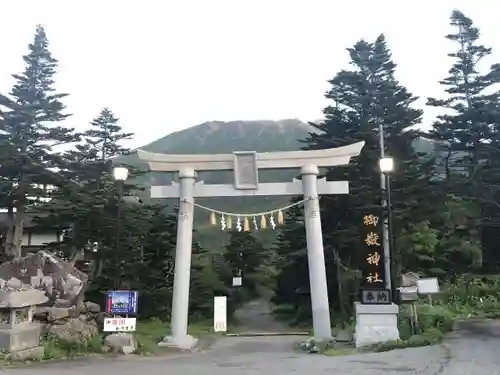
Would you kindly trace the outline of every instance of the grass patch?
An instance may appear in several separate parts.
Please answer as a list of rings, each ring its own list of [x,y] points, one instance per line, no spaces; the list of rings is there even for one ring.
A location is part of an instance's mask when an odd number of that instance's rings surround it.
[[[297,342],[295,346],[295,350],[305,352],[312,354],[320,354],[328,356],[340,356],[352,354],[356,351],[355,347],[350,343],[339,342],[331,341],[318,341],[312,338],[310,338],[302,342]]]
[[[320,353],[323,355],[335,357],[349,355],[355,353],[355,348],[327,348]]]
[[[175,351],[175,349],[163,348],[159,348],[157,344],[166,336],[170,334],[171,331],[169,323],[156,319],[152,319],[147,321],[138,322],[136,329],[135,336],[138,342],[137,354],[148,355],[167,353]],[[193,336],[198,338],[209,335],[214,334],[212,322],[208,321],[201,321],[189,325],[188,329],[188,333]]]
[[[69,341],[63,340],[53,335],[47,335],[41,338],[40,344],[44,349],[43,361],[64,360],[93,355],[105,355],[109,353],[109,348],[105,347],[104,341],[107,334],[102,332],[87,340],[75,341]],[[160,355],[163,353],[175,351],[171,349],[159,348],[157,345],[164,337],[170,333],[170,325],[157,319],[139,322],[137,324],[136,331],[134,334],[137,341],[137,349],[135,354],[146,355]],[[213,333],[211,322],[199,322],[189,326],[188,332],[195,337],[202,337]],[[15,362],[7,359],[8,353],[4,352],[0,352],[0,365],[7,366]],[[32,360],[24,362],[34,362]]]
[[[99,334],[92,336],[89,340],[73,341],[66,341],[52,335],[48,335],[42,338],[41,344],[44,348],[44,355],[43,360],[68,359],[94,354],[99,354],[106,353],[103,336]]]

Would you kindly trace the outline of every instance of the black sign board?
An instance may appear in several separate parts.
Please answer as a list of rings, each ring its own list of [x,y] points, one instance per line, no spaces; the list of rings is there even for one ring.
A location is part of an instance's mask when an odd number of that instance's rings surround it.
[[[361,284],[361,289],[375,289],[382,290],[385,286],[385,277],[384,256],[382,242],[382,233],[381,229],[382,221],[381,215],[372,213],[368,213],[363,216],[363,245],[365,249],[364,258],[364,263],[362,269],[363,280]]]
[[[391,295],[390,290],[382,289],[361,289],[361,303],[364,304],[391,304]]]

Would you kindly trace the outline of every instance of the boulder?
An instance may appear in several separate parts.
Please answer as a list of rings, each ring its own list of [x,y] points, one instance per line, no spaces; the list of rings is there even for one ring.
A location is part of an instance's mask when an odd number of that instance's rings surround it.
[[[61,320],[70,317],[69,310],[70,309],[66,308],[50,307],[49,309],[48,307],[48,312],[47,321],[52,322],[59,320]]]
[[[48,297],[54,301],[59,301],[58,307],[69,307],[83,303],[83,294],[88,280],[88,276],[66,261],[58,257],[49,251],[41,250],[36,253],[27,255],[27,256],[5,262],[0,265],[0,279],[7,280],[12,283],[16,283],[16,279],[20,281],[16,284],[28,284],[35,288],[44,290]]]
[[[110,317],[113,316],[109,314],[104,312],[103,312],[93,315],[93,317],[95,320],[97,325],[102,328],[104,325],[104,323],[105,319]],[[117,318],[120,316],[116,316]]]
[[[85,321],[81,319],[77,318],[70,318],[63,324],[57,325],[53,325],[47,328],[47,332],[51,334],[64,341],[74,343],[88,342],[94,335],[98,334],[98,328],[96,324],[92,322]]]
[[[125,333],[121,332],[122,333],[113,333],[109,335],[105,338],[105,346],[109,347],[110,351],[115,353],[132,354],[137,348],[137,342],[133,334],[129,333]]]
[[[86,310],[91,313],[99,313],[101,312],[101,308],[100,308],[99,304],[92,302],[88,301],[84,303]]]

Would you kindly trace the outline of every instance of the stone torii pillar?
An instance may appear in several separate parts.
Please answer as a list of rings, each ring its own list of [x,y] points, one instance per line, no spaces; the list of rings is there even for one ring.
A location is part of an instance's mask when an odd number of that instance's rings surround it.
[[[318,194],[349,194],[348,181],[328,181],[324,178],[318,179],[319,167],[331,167],[345,165],[361,152],[364,142],[360,142],[343,147],[321,150],[260,153],[249,151],[239,151],[232,154],[190,155],[159,154],[138,150],[139,158],[148,163],[151,171],[178,172],[179,181],[166,186],[151,186],[151,198],[180,198],[178,221],[171,323],[171,336],[166,336],[159,346],[173,346],[186,349],[192,348],[196,343],[196,339],[187,334],[193,222],[195,197],[218,197],[280,195],[304,195],[305,221],[314,335],[317,340],[326,340],[331,338],[331,328],[326,274]],[[278,169],[299,168],[303,181],[259,183],[258,174],[259,169]],[[221,171],[231,169],[234,173],[234,184],[215,184],[205,185],[202,181],[196,182],[196,171]]]

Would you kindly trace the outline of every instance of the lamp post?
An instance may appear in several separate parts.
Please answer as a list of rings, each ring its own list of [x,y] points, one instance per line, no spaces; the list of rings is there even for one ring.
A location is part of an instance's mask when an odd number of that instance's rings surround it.
[[[121,270],[119,265],[120,259],[119,253],[120,251],[120,239],[122,228],[122,209],[124,190],[124,184],[127,179],[128,175],[128,169],[124,167],[114,167],[113,170],[113,176],[117,186],[117,195],[116,218],[116,235],[115,260],[116,272],[115,276],[114,285],[115,290],[120,288],[120,276]]]
[[[384,156],[379,160],[379,164],[381,175],[381,183],[383,198],[382,197],[383,207],[387,209],[387,214],[384,218],[384,240],[384,264],[386,279],[386,288],[390,290],[393,300],[395,297],[395,286],[393,280],[391,261],[391,257],[393,254],[394,248],[394,244],[392,212],[391,180],[391,175],[394,170],[394,158]]]

